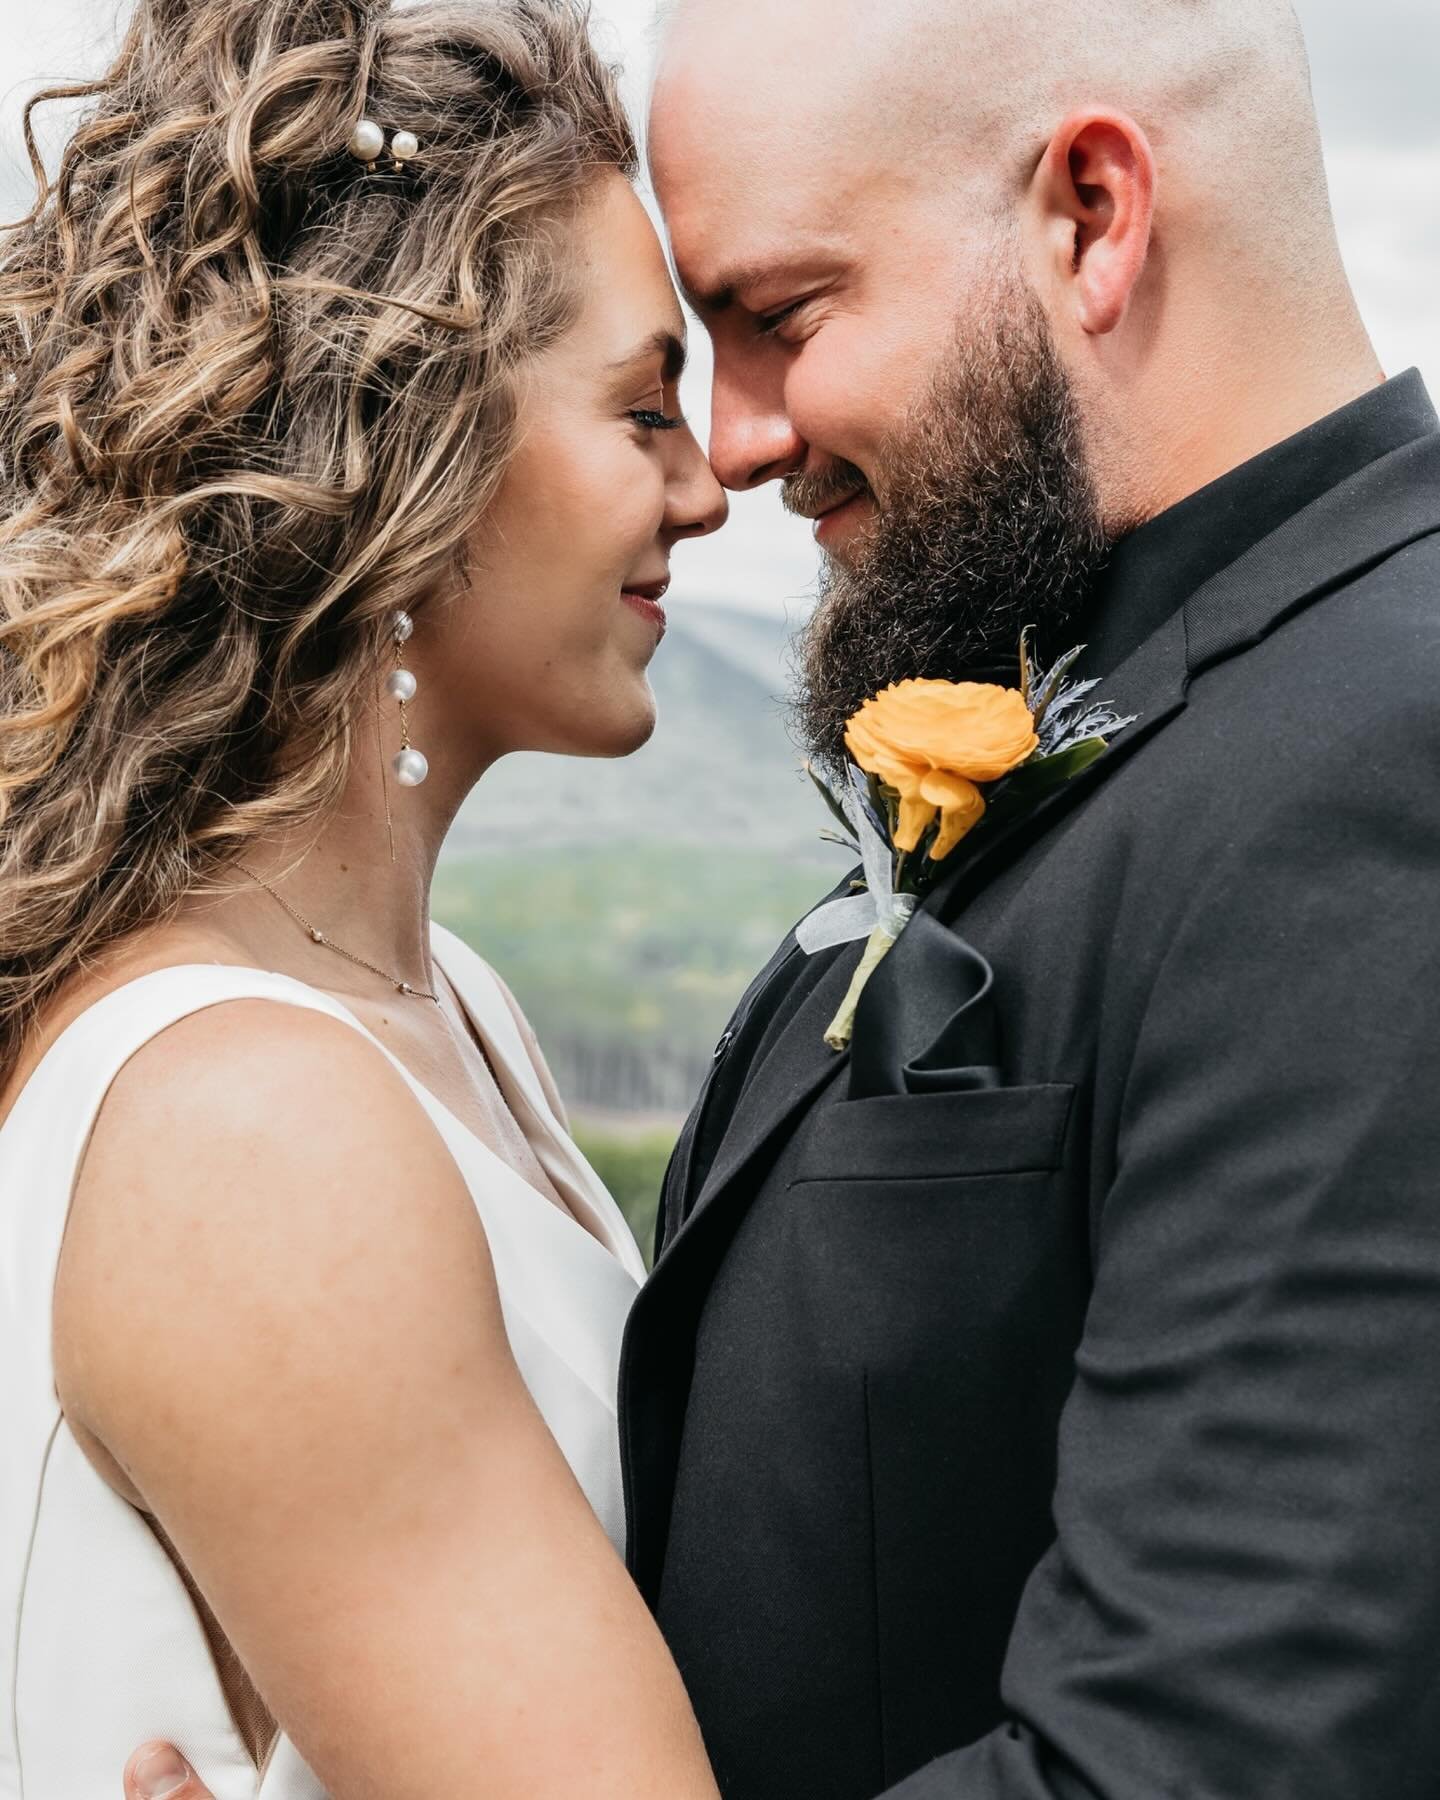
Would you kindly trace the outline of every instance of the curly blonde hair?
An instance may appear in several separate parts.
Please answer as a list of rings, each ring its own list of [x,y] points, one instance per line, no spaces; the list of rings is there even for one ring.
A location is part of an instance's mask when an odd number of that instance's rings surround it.
[[[571,320],[577,296],[569,227],[601,170],[634,176],[637,153],[611,70],[597,57],[580,0],[440,0],[398,12],[360,0],[140,0],[116,63],[98,82],[42,92],[25,109],[25,136],[40,191],[31,214],[0,234],[0,1074],[12,1065],[40,1007],[74,969],[141,926],[162,922],[233,864],[257,834],[317,820],[340,797],[361,705],[372,699],[392,613],[464,582],[466,541],[500,482],[513,444],[519,370]],[[49,182],[35,146],[31,113],[43,100],[92,100]],[[360,116],[419,137],[419,157],[367,171],[346,149]]]

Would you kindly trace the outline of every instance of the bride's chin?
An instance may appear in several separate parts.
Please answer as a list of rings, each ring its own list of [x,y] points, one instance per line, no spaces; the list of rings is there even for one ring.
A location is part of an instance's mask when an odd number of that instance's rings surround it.
[[[657,716],[655,702],[647,683],[643,683],[641,692],[636,695],[633,706],[626,708],[615,707],[604,716],[594,713],[586,720],[583,740],[572,745],[571,754],[587,758],[615,760],[633,755],[649,742],[656,728]]]
[[[543,703],[527,714],[512,718],[499,754],[532,753],[583,759],[621,760],[644,747],[653,735],[658,721],[655,697],[643,670],[626,669],[618,673],[612,668],[602,678],[536,695]]]
[[[613,748],[597,753],[614,758],[623,758],[634,754],[646,745],[654,734],[657,722],[657,711],[652,697],[616,735]]]

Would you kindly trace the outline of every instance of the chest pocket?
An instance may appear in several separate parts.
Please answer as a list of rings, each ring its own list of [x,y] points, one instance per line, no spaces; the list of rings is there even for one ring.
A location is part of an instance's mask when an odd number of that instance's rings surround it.
[[[1059,1414],[1069,1388],[1088,1289],[1080,1104],[1068,1083],[842,1099],[816,1111],[796,1147],[784,1199],[784,1311],[810,1385],[807,1429],[828,1428],[813,1477],[817,1491],[833,1492],[842,1469],[866,1471],[878,1693],[886,1784],[1001,1723],[1004,1714],[997,1682],[1020,1593],[1053,1534],[1051,1511]]]
[[[790,1169],[790,1187],[813,1183],[965,1182],[979,1177],[1052,1173],[1061,1167],[1075,1093],[1070,1083],[1016,1087],[992,1087],[920,1094],[886,1095],[840,1101],[816,1111],[808,1121]]]

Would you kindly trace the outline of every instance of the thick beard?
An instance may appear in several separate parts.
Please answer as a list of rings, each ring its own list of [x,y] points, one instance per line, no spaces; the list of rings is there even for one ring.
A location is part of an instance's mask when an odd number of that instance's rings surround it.
[[[844,762],[844,726],[863,703],[891,683],[916,678],[1018,681],[1020,636],[1034,625],[1040,656],[1061,652],[1060,630],[1083,601],[1108,547],[1080,428],[1078,407],[1043,311],[1030,289],[1013,277],[999,296],[994,330],[981,342],[970,332],[960,337],[904,431],[883,449],[877,490],[884,498],[851,567],[828,566],[817,607],[797,646],[800,684],[794,711],[795,734],[818,765],[833,771]]]

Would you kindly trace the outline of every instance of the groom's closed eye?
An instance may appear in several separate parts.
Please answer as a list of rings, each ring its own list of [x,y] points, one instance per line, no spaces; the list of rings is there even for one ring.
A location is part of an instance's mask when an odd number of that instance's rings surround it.
[[[755,315],[755,326],[757,335],[766,336],[778,335],[780,328],[800,310],[806,301],[798,300],[772,312]]]
[[[705,321],[739,309],[758,320],[772,318],[790,310],[832,285],[844,271],[834,257],[818,258],[809,256],[739,265],[723,273],[719,279],[703,286],[681,285],[686,303]]]

